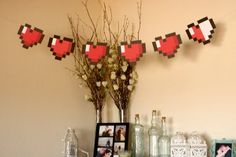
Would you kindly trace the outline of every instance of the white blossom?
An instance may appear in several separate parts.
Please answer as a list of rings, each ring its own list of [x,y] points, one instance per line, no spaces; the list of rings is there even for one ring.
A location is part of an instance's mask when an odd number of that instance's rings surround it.
[[[122,73],[121,78],[122,80],[126,80],[126,76],[123,74]]]
[[[122,66],[123,73],[124,72],[128,71],[127,70],[127,66],[126,65]]]
[[[133,71],[132,74],[132,78],[136,80],[137,80],[138,76],[137,72]]]
[[[107,85],[107,81],[102,81],[102,84],[105,88]]]
[[[108,58],[108,63],[112,63],[114,61],[113,58]]]
[[[135,79],[129,79],[129,84],[132,85],[133,85],[135,81],[133,80]]]
[[[96,82],[97,87],[100,87],[101,86],[101,82],[99,81]]]
[[[90,69],[92,69],[92,71],[95,67],[95,65],[90,65]]]
[[[97,66],[98,69],[101,69],[102,68],[102,64],[98,63]]]
[[[114,64],[113,67],[116,71],[118,69],[118,65],[116,64]]]
[[[125,61],[124,60],[122,64],[126,66],[128,66],[128,63]]]
[[[116,79],[116,73],[115,72],[111,72],[111,76],[109,77],[113,80]]]
[[[87,80],[87,76],[86,75],[82,75],[82,78],[86,81]]]
[[[120,87],[116,84],[114,84],[113,87],[114,90],[118,90],[119,88]]]
[[[132,91],[133,90],[133,86],[132,85],[128,85],[127,87],[129,91]]]

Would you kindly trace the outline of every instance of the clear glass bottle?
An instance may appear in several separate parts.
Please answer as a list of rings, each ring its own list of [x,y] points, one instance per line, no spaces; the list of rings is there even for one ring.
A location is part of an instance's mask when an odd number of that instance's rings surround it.
[[[65,157],[77,157],[78,145],[78,139],[75,133],[75,130],[71,128],[68,128],[67,131],[67,133],[65,137]]]
[[[140,124],[140,121],[139,114],[136,114],[135,117],[135,123],[133,128],[132,137],[132,157],[144,157],[144,126]]]
[[[158,121],[157,112],[158,111],[154,110],[153,109],[152,114],[151,126],[148,131],[149,137],[149,157],[158,157],[158,140],[159,138],[162,134],[162,130],[158,124]]]
[[[159,157],[170,157],[171,150],[170,149],[170,138],[167,134],[166,119],[166,117],[162,117],[162,126],[163,134],[159,139]]]

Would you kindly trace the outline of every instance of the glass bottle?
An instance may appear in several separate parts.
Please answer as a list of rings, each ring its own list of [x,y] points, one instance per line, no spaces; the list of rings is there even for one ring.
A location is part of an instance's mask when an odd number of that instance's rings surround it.
[[[65,137],[65,157],[77,157],[78,145],[78,139],[75,133],[75,130],[71,128],[68,128],[67,131],[67,133]]]
[[[170,157],[170,152],[171,154],[170,147],[170,138],[167,134],[166,119],[166,117],[162,117],[162,121],[161,119],[162,123],[163,134],[159,139],[159,157]]]
[[[158,140],[161,135],[162,135],[162,131],[159,125],[158,124],[157,112],[158,111],[154,110],[153,109],[152,114],[151,126],[148,131],[149,137],[149,157],[158,157]]]
[[[140,124],[140,121],[139,114],[136,114],[135,117],[135,123],[133,128],[132,139],[132,157],[144,157],[144,126]]]

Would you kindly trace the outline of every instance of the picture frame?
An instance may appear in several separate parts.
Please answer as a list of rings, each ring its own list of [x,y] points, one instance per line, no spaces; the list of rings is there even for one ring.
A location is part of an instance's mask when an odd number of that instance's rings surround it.
[[[94,157],[114,157],[118,156],[118,153],[128,149],[128,145],[129,127],[129,123],[97,123],[96,130],[95,142],[94,149]]]
[[[235,140],[229,139],[230,140],[222,139],[220,140],[213,140],[212,149],[212,153],[211,157],[234,157],[235,151],[236,151],[235,146],[236,148],[236,144]]]

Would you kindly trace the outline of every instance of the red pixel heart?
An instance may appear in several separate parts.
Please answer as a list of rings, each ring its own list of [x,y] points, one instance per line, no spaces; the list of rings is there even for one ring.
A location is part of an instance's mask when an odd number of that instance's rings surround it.
[[[139,60],[139,59],[143,54],[144,53],[146,52],[146,47],[144,42],[143,44],[141,40],[136,40],[138,41],[131,41],[131,42],[130,46],[127,42],[121,42],[121,44],[118,48],[118,49],[121,54],[121,56],[122,56],[130,63],[134,63]]]
[[[203,42],[204,45],[208,43],[210,43],[210,39],[212,38],[212,34],[214,33],[214,30],[216,27],[213,20],[212,19],[208,19],[208,17],[205,17],[205,18],[198,20],[198,25],[194,25],[194,23],[188,25],[188,29],[186,30],[187,36],[188,34],[189,39],[193,39],[194,41],[198,41],[199,43]]]
[[[174,57],[175,53],[176,53],[178,48],[179,48],[179,46],[182,42],[180,35],[176,35],[176,33],[169,33],[171,34],[167,34],[165,39],[162,39],[162,37],[157,37],[153,43],[154,51],[159,51],[160,54],[164,54],[163,55],[168,57],[169,58]]]
[[[85,45],[83,45],[83,51],[90,61],[90,62],[95,63],[99,62],[103,57],[105,57],[109,50],[109,48],[106,43],[97,43],[97,45],[93,45],[93,43],[91,42],[87,42],[87,44]]]
[[[18,31],[19,36],[20,34],[21,43],[22,43],[24,48],[28,49],[28,48],[33,46],[34,45],[38,45],[36,44],[41,43],[44,37],[43,31],[35,27],[34,29],[31,29],[31,25],[27,24],[23,25],[21,25],[19,30]]]
[[[60,40],[60,36],[54,35],[54,37],[49,39],[48,46],[49,48],[50,46],[50,51],[54,52],[53,53],[54,56],[55,54],[55,59],[60,60],[61,60],[63,56],[65,59],[65,56],[71,54],[69,53],[74,51],[74,49],[75,43],[73,43],[73,39],[67,38],[63,38],[63,40]]]

